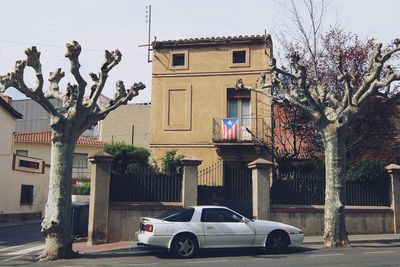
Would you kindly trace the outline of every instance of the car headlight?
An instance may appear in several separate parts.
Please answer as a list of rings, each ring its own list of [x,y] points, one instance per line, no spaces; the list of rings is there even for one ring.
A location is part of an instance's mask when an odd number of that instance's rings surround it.
[[[290,233],[288,234],[292,235],[299,234],[303,234],[303,231],[299,230],[293,230],[288,232]]]

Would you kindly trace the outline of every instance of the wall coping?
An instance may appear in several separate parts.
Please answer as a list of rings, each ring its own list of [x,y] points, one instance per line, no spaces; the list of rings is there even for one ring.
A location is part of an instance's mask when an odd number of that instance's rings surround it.
[[[88,160],[92,163],[94,163],[111,162],[114,160],[114,156],[103,151],[101,151],[96,153],[88,155]]]
[[[197,166],[201,164],[202,162],[203,161],[194,157],[185,157],[181,160],[181,164],[185,166]]]
[[[269,168],[273,166],[273,164],[272,162],[262,158],[259,158],[251,162],[247,165],[249,169],[265,169]]]
[[[271,212],[278,212],[299,213],[324,213],[324,205],[271,205]],[[345,206],[345,214],[363,214],[378,213],[393,214],[394,212],[391,207],[379,206]]]
[[[165,210],[178,209],[183,207],[182,203],[178,202],[110,202],[109,207],[112,210]]]

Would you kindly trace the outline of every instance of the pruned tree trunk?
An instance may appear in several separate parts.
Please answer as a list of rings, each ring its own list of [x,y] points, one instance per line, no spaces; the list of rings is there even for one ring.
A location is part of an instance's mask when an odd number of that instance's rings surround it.
[[[345,151],[346,133],[344,128],[337,127],[332,123],[322,130],[321,130],[325,151],[326,184],[325,195],[324,226],[324,233],[323,235],[325,247],[345,247],[350,245],[348,239],[347,232],[345,226],[345,208],[344,204],[345,196]]]
[[[57,133],[53,131],[52,134],[51,157],[49,188],[48,198],[45,211],[45,217],[42,223],[42,232],[45,238],[46,248],[39,257],[40,260],[52,260],[62,258],[70,258],[74,255],[72,248],[73,237],[71,223],[71,188],[73,156],[75,147],[76,137],[71,133],[67,131],[63,133]]]

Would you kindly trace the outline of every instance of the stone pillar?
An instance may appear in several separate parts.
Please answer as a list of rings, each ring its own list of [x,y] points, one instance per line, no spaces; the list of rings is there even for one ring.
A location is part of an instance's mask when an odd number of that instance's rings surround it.
[[[203,161],[196,158],[190,157],[186,157],[181,160],[181,164],[183,165],[183,170],[182,193],[182,204],[184,207],[191,206],[197,206],[198,184],[198,167]]]
[[[92,163],[90,196],[89,213],[88,236],[87,245],[93,245],[107,242],[108,218],[109,202],[109,192],[111,173],[111,166],[114,157],[104,152],[100,152],[88,157],[88,160]]]
[[[391,206],[393,210],[394,214],[394,233],[396,234],[400,233],[400,166],[395,164],[391,164],[385,167],[390,176],[391,182],[390,192],[391,202]]]
[[[272,169],[273,163],[264,159],[261,158],[249,163],[248,166],[252,171],[252,196],[253,218],[256,219],[266,220],[270,219],[270,179],[272,176]]]

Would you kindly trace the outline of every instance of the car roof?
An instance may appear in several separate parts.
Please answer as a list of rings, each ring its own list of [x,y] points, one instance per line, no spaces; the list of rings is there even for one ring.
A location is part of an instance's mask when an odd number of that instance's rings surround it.
[[[223,208],[230,209],[224,206],[212,205],[200,205],[198,206],[191,206],[191,208],[193,208],[197,210],[200,210],[204,208]]]

